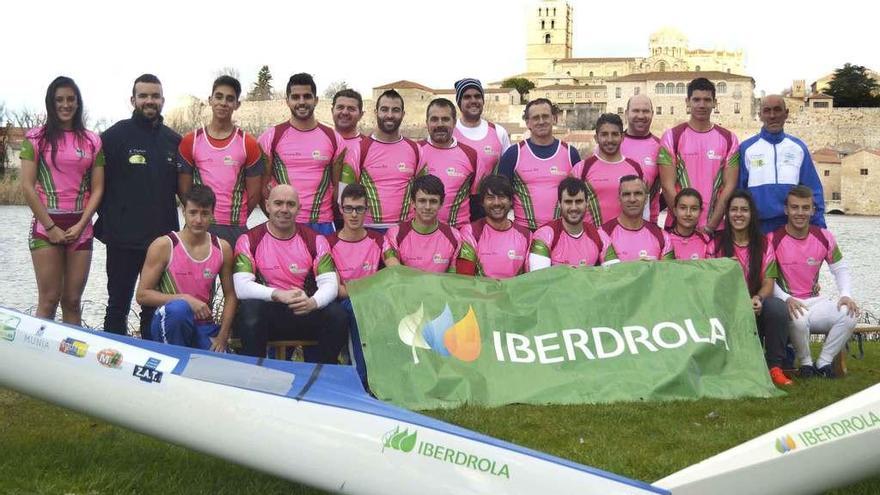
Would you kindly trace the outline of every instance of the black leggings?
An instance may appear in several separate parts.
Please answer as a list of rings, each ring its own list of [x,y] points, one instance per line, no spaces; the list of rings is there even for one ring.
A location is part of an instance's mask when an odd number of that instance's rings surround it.
[[[771,296],[764,300],[761,313],[755,317],[759,334],[765,349],[765,358],[769,369],[776,366],[782,367],[785,356],[785,347],[788,341],[788,335],[789,313],[786,303],[780,299]]]

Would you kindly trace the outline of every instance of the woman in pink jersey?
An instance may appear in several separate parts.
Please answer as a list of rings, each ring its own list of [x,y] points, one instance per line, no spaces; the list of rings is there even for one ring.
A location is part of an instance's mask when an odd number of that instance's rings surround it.
[[[695,260],[713,257],[710,239],[702,232],[696,229],[697,223],[703,208],[703,200],[698,190],[691,188],[685,188],[678,192],[675,198],[675,203],[671,213],[675,216],[672,226],[667,229],[673,248],[676,260]]]
[[[739,262],[743,270],[756,319],[758,331],[765,348],[765,356],[772,380],[776,385],[786,386],[792,383],[783,373],[782,368],[788,332],[788,311],[785,303],[773,296],[773,288],[778,272],[772,245],[762,234],[759,226],[758,211],[750,193],[744,190],[736,190],[732,195],[727,207],[724,230],[719,231],[714,243],[715,257],[731,257]]]
[[[53,318],[61,302],[63,322],[81,325],[81,296],[87,281],[91,258],[93,237],[91,219],[101,200],[104,184],[104,162],[100,137],[85,129],[83,121],[83,105],[80,90],[72,79],[60,75],[49,85],[45,98],[47,120],[45,125],[28,132],[21,148],[21,180],[23,194],[34,215],[29,242],[39,292],[36,317]]]

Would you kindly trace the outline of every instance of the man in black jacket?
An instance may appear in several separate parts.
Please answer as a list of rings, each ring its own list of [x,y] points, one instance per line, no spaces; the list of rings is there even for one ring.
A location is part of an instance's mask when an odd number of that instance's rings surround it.
[[[148,246],[156,237],[179,229],[175,198],[177,187],[176,155],[181,136],[163,124],[161,113],[164,102],[161,83],[153,74],[143,74],[135,80],[131,100],[134,109],[132,118],[117,122],[101,135],[106,161],[105,195],[98,211],[99,217],[95,226],[95,236],[107,246],[106,263],[108,302],[104,323],[105,331],[120,334],[127,334],[127,319],[138,275],[144,262]],[[154,308],[143,307],[141,312],[140,331],[147,339]]]

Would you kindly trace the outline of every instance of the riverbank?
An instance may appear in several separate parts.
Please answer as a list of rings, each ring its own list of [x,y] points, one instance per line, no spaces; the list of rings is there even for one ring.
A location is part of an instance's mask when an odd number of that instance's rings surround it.
[[[0,205],[24,205],[26,204],[24,196],[21,190],[17,172],[12,171],[8,171],[0,177]]]

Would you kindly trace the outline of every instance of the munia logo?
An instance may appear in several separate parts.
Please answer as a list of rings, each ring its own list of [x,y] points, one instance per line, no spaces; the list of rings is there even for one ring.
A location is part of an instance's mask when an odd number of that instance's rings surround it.
[[[469,306],[467,313],[456,322],[448,303],[440,314],[432,319],[426,318],[423,303],[417,311],[404,317],[399,323],[398,328],[399,337],[403,343],[411,347],[414,363],[419,364],[416,348],[429,349],[442,356],[452,356],[462,361],[469,362],[476,360],[479,356],[481,351],[481,343],[479,326],[473,308]]]

